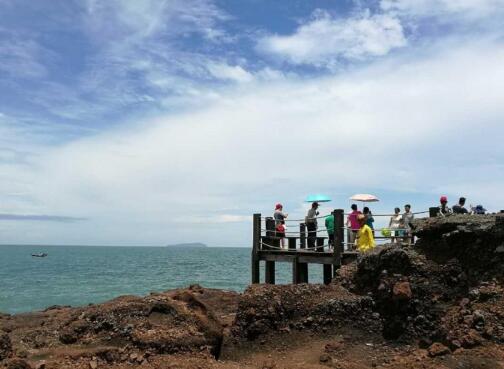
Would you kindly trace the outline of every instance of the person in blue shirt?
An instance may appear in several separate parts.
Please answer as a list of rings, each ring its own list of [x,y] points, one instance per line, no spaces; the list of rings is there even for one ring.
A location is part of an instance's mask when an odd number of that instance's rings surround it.
[[[365,215],[366,219],[366,223],[371,229],[374,233],[374,228],[373,223],[374,225],[374,219],[370,210],[369,207],[364,207],[363,210],[363,215]]]

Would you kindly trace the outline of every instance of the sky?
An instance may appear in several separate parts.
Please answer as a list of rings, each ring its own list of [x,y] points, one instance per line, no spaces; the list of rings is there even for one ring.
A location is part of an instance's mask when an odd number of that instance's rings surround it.
[[[322,213],[351,206],[348,198],[355,193],[373,193],[382,200],[371,207],[375,213],[390,213],[394,207],[410,203],[415,211],[425,211],[445,194],[452,205],[461,196],[492,211],[504,209],[504,123],[504,0],[36,0],[0,0],[0,225],[0,244],[108,245],[161,245],[183,242],[203,242],[213,246],[250,246],[252,213],[271,215],[277,202],[281,202],[291,218],[304,217],[306,195],[324,192],[334,200],[322,206]]]

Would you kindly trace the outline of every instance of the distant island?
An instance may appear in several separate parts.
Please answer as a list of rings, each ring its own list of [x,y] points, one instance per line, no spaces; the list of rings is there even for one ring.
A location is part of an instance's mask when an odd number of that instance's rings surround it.
[[[198,242],[193,242],[195,243],[183,243],[166,245],[166,247],[179,248],[206,248],[208,247],[206,244]]]

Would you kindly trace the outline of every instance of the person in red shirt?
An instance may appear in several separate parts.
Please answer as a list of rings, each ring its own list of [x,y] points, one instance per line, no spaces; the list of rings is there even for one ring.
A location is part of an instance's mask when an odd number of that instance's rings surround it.
[[[358,232],[360,228],[360,225],[358,219],[358,215],[361,214],[356,204],[352,204],[351,206],[352,212],[348,215],[347,219],[348,237],[348,244],[353,245],[355,242],[356,237]],[[352,247],[354,246],[351,246],[348,248]]]

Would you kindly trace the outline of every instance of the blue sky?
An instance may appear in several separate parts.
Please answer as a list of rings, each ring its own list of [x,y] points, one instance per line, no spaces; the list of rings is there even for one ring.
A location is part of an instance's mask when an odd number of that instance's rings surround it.
[[[359,192],[374,193],[383,200],[374,206],[375,212],[387,212],[408,202],[417,210],[425,210],[444,193],[452,201],[464,194],[472,205],[482,203],[490,210],[504,209],[503,179],[504,9],[504,0],[344,0],[340,1],[190,0],[74,0],[0,0],[0,232],[3,243],[126,245],[158,245],[177,242],[203,241],[211,245],[248,246],[250,238],[250,215],[255,212],[269,214],[279,200],[294,217],[302,217],[306,207],[301,200],[309,193],[323,192],[335,198],[330,208],[349,207],[348,196]]]

